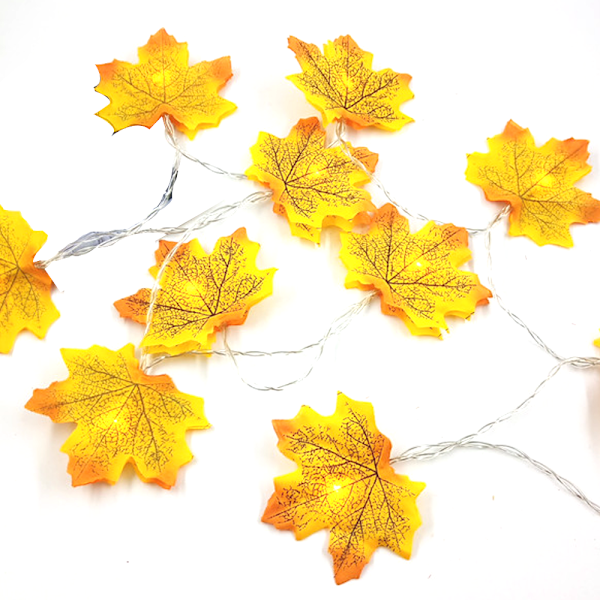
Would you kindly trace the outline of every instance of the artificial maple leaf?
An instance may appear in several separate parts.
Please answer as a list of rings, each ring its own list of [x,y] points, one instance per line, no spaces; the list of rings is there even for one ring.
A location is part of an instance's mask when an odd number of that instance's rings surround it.
[[[44,232],[32,230],[19,212],[7,211],[0,207],[0,353],[7,353],[13,348],[17,334],[26,328],[39,338],[43,338],[51,324],[60,316],[51,299],[52,280],[45,270],[36,268],[33,263],[34,256],[45,243],[47,236]]]
[[[487,303],[492,292],[480,284],[476,274],[456,269],[470,259],[467,230],[449,224],[439,226],[431,221],[415,234],[411,234],[408,222],[393,205],[387,204],[375,213],[369,230],[366,234],[348,233],[342,234],[342,246],[340,257],[349,271],[345,283],[346,287],[367,290],[377,289],[381,295],[382,312],[402,318],[413,335],[440,335],[440,328],[447,329],[444,315],[455,315],[467,318],[474,312],[476,305]]]
[[[294,51],[303,73],[287,77],[305,94],[308,101],[322,113],[325,125],[341,119],[357,128],[373,126],[388,130],[398,130],[413,119],[399,112],[399,105],[412,98],[413,94],[408,87],[411,77],[405,74],[400,74],[388,69],[375,72],[371,69],[373,55],[362,50],[350,36],[346,35],[324,45],[324,55],[317,46],[303,42],[294,37],[289,38],[289,48]]]
[[[254,264],[260,245],[247,239],[245,228],[240,228],[230,236],[219,239],[212,254],[207,255],[197,240],[181,245],[165,268],[153,311],[151,325],[141,344],[149,353],[166,352],[173,355],[197,349],[210,349],[218,330],[225,326],[243,324],[250,308],[272,293],[272,279],[276,269],[259,270]],[[115,306],[121,315],[145,324],[151,291],[143,288],[133,295],[115,302]],[[175,244],[171,242],[161,241],[156,256],[157,266],[149,270],[155,278],[163,261]]]
[[[368,174],[353,162],[340,146],[325,148],[325,132],[317,118],[300,119],[285,139],[261,131],[257,143],[250,149],[254,164],[245,172],[249,178],[265,184],[273,190],[274,212],[287,217],[293,234],[316,242],[320,241],[321,228],[330,225],[335,225],[348,230],[356,220],[361,221],[365,213],[375,209],[368,192],[358,187],[370,181]],[[362,147],[354,148],[348,143],[349,150],[356,159],[360,160],[369,171],[373,173],[379,156]]]
[[[338,584],[359,576],[376,548],[383,545],[406,559],[410,558],[414,533],[421,523],[415,500],[426,484],[410,481],[408,477],[396,474],[389,462],[391,442],[376,429],[372,404],[354,401],[339,392],[335,414],[325,418],[304,405],[294,419],[272,421],[279,439],[278,448],[287,457],[296,462],[299,468],[294,472],[275,479],[275,492],[270,499],[262,519],[279,529],[292,530],[298,541],[325,527],[330,529],[329,551],[333,557],[335,579]]]
[[[237,109],[233,103],[219,96],[218,92],[232,76],[230,58],[225,57],[188,66],[189,54],[186,43],[179,43],[163,29],[151,37],[146,45],[138,49],[139,63],[135,64],[115,60],[111,63],[97,65],[102,80],[94,89],[110,99],[111,103],[96,114],[112,125],[115,132],[132,125],[142,125],[150,129],[162,115],[169,115],[177,128],[193,139],[199,129],[218,125],[223,118]]]
[[[150,376],[141,371],[134,356],[134,346],[130,344],[115,352],[101,346],[94,346],[87,350],[63,349],[61,353],[70,373],[68,379],[54,383],[46,389],[36,389],[25,407],[34,412],[47,415],[55,422],[74,422],[78,425],[61,449],[70,456],[68,468],[74,486],[103,481],[113,484],[117,482],[125,465],[130,461],[143,481],[158,484],[167,489],[175,485],[178,469],[193,458],[185,440],[185,431],[192,429],[206,429],[210,426],[203,413],[203,402],[201,398],[179,392],[168,375]]]
[[[572,186],[592,169],[586,162],[589,155],[587,149],[588,141],[571,139],[560,141],[553,138],[541,147],[537,148],[530,132],[509,120],[503,133],[488,140],[490,152],[486,154],[476,153],[468,155],[467,180],[482,187],[488,201],[506,202],[511,205],[509,233],[514,236],[523,235],[528,236],[539,245],[552,244],[569,247],[574,244],[568,227],[574,223],[584,223],[600,221],[600,203],[589,194]]]

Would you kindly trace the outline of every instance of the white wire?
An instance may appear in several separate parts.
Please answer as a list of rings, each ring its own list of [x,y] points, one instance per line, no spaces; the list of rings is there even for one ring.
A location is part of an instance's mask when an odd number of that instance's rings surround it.
[[[585,495],[581,489],[569,480],[562,476],[546,465],[532,458],[522,451],[512,446],[501,444],[493,444],[480,441],[469,441],[459,446],[462,448],[468,448],[494,450],[499,451],[524,461],[531,465],[537,470],[551,478],[570,494],[594,511],[595,513],[600,515],[600,506]],[[410,460],[429,460],[437,456],[401,456],[390,459],[390,463],[395,463]]]
[[[476,431],[457,440],[417,446],[408,449],[396,458],[396,460],[421,459],[435,458],[461,447],[475,438],[488,432],[498,425],[518,415],[529,406],[533,399],[537,397],[546,386],[561,370],[566,365],[573,365],[578,360],[578,356],[573,358],[563,360],[552,368],[544,380],[538,384],[534,391],[528,396],[515,408],[505,413],[492,421],[485,424]],[[591,364],[587,367],[589,368],[600,364],[600,358],[595,365]]]
[[[117,229],[106,231],[93,231],[85,234],[61,249],[49,259],[36,261],[34,265],[38,268],[45,269],[53,262],[73,256],[82,256],[98,248],[110,246],[127,237],[154,230],[143,229],[144,225],[152,219],[161,211],[169,205],[173,197],[173,191],[179,171],[181,155],[177,150],[176,152],[168,185],[159,203],[147,216],[137,223],[125,229]]]
[[[168,186],[159,203],[146,217],[137,223],[127,228],[104,231],[94,231],[86,233],[64,247],[49,259],[36,261],[34,265],[38,268],[45,269],[53,262],[74,256],[82,256],[98,248],[109,246],[134,235],[149,233],[162,233],[166,235],[185,234],[186,230],[185,224],[179,227],[151,228],[144,229],[144,226],[169,204],[173,197],[173,191],[179,171],[182,156],[216,174],[223,175],[236,180],[248,180],[247,176],[242,173],[231,172],[196,158],[185,150],[178,141],[174,126],[168,115],[163,115],[163,121],[165,128],[165,137],[167,141],[175,150],[175,157]],[[215,222],[228,216],[237,209],[237,203],[228,207],[223,207],[223,213],[221,217],[210,222]]]
[[[226,176],[236,180],[245,180],[249,178],[246,175],[242,173],[231,172],[201,160],[184,150],[177,139],[175,129],[168,115],[163,116],[165,123],[165,135],[168,142],[176,151],[189,160],[203,167],[213,173]]]
[[[345,133],[345,124],[343,120],[339,120],[336,124],[333,141],[329,144],[330,147],[340,145],[345,153],[354,164],[366,173],[370,179],[380,190],[389,202],[392,204],[408,217],[413,219],[427,222],[432,221],[438,225],[443,225],[444,222],[432,219],[418,212],[412,211],[397,201],[387,189],[381,180],[373,173],[358,159],[351,152],[347,142],[343,137]],[[465,228],[471,235],[475,235],[486,232],[488,228]]]
[[[352,305],[341,315],[334,320],[326,332],[319,340],[298,349],[269,351],[257,350],[240,351],[230,348],[227,339],[227,327],[223,331],[223,339],[224,349],[199,350],[187,352],[186,354],[229,356],[236,370],[238,376],[247,386],[260,391],[281,391],[306,379],[313,371],[323,354],[326,343],[332,338],[338,335],[347,328],[356,316],[361,313],[377,294],[376,292],[371,292],[358,302]],[[276,385],[265,385],[249,381],[242,373],[237,357],[271,357],[285,355],[295,355],[302,354],[311,350],[317,351],[310,365],[302,375],[292,380]],[[148,369],[165,360],[176,356],[165,354],[157,356],[147,367]]]

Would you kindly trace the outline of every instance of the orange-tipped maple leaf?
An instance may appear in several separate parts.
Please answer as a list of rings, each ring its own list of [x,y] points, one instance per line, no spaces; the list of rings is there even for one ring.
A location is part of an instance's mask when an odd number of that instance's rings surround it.
[[[150,376],[141,371],[134,356],[134,346],[130,344],[117,351],[94,345],[89,350],[63,349],[61,353],[70,373],[68,379],[54,383],[46,389],[37,389],[26,405],[26,409],[49,416],[54,422],[74,422],[78,425],[61,449],[70,456],[68,468],[74,486],[103,481],[113,484],[117,482],[126,463],[132,463],[140,478],[146,482],[156,483],[167,489],[174,486],[179,468],[189,462],[193,457],[185,441],[185,431],[192,429],[206,429],[210,426],[203,413],[203,399],[179,392],[168,375]]]
[[[94,89],[110,99],[110,104],[96,113],[112,125],[115,132],[132,125],[142,125],[150,129],[162,115],[169,115],[177,128],[193,139],[199,129],[218,125],[223,118],[237,109],[233,103],[219,96],[218,92],[232,76],[230,57],[225,57],[189,66],[189,54],[186,43],[179,43],[163,29],[151,37],[146,45],[138,49],[139,63],[135,64],[116,60],[111,63],[97,65],[102,80]]]
[[[287,77],[305,94],[308,101],[322,113],[325,125],[337,120],[342,119],[356,128],[374,126],[388,130],[398,130],[413,119],[401,113],[399,109],[399,105],[414,97],[408,86],[411,79],[410,75],[396,73],[390,69],[375,71],[371,70],[373,55],[362,50],[350,36],[346,35],[324,45],[324,55],[316,45],[303,42],[294,37],[289,38],[289,48],[294,51],[303,73]]]
[[[19,332],[25,329],[29,330],[39,338],[43,338],[51,324],[60,316],[51,299],[52,280],[45,270],[36,268],[33,263],[35,255],[46,241],[47,235],[41,231],[32,231],[19,212],[7,211],[0,207],[0,353],[8,353],[12,348]]]
[[[408,477],[397,474],[389,464],[391,445],[390,440],[376,429],[372,404],[354,401],[339,393],[336,410],[332,416],[323,417],[304,405],[294,419],[272,421],[279,440],[278,449],[299,466],[295,472],[275,479],[275,492],[270,499],[262,519],[280,529],[293,531],[298,541],[323,528],[330,528],[329,551],[332,555],[336,583],[340,584],[359,576],[375,550],[379,546],[387,547],[406,559],[410,558],[413,537],[421,522],[415,500],[426,484],[410,481]]]
[[[380,294],[382,310],[385,314],[399,316],[414,335],[440,335],[440,329],[447,329],[445,315],[454,315],[468,318],[474,311],[477,304],[486,304],[492,293],[479,283],[477,275],[457,268],[470,259],[467,230],[449,224],[439,226],[431,221],[415,234],[411,234],[408,222],[393,205],[387,204],[376,212],[368,232],[364,234],[342,233],[342,247],[340,257],[349,271],[345,283],[346,287],[367,290],[377,289]]]
[[[539,245],[553,244],[570,248],[573,244],[569,228],[572,223],[586,223],[600,221],[600,202],[592,198],[590,194],[575,188],[574,184],[592,169],[587,163],[588,154],[586,140],[576,140],[571,138],[562,142],[553,138],[538,148],[529,131],[509,120],[503,133],[488,140],[490,152],[486,154],[476,153],[468,155],[467,180],[482,187],[488,201],[506,202],[511,205],[509,233],[514,236],[526,235]]]
[[[325,148],[325,132],[317,118],[300,119],[285,139],[261,131],[257,143],[250,149],[254,164],[245,172],[250,178],[265,184],[273,190],[274,212],[286,216],[294,235],[319,242],[322,227],[334,225],[347,230],[352,228],[353,221],[361,221],[365,213],[375,209],[368,192],[358,188],[370,180],[368,174],[353,162],[340,146]],[[361,161],[370,172],[374,171],[379,156],[363,147],[354,148],[348,143],[349,150],[355,158]]]
[[[250,308],[272,293],[272,280],[276,269],[259,270],[254,264],[260,245],[247,239],[245,228],[240,228],[230,236],[219,239],[212,254],[207,255],[196,239],[181,245],[165,268],[161,281],[161,286],[153,309],[151,325],[141,344],[150,353],[164,352],[174,355],[198,349],[209,350],[218,332],[223,326],[244,324]],[[143,324],[147,323],[147,315],[151,290],[142,288],[136,294],[115,302],[115,306],[121,315]],[[155,278],[164,259],[174,246],[173,242],[161,241],[156,256],[157,265],[149,270]]]

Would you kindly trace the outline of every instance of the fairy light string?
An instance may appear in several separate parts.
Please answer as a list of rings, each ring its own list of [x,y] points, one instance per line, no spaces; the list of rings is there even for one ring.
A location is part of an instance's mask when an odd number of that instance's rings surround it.
[[[599,515],[600,506],[591,500],[574,484],[547,466],[514,447],[502,444],[492,444],[478,439],[500,424],[512,419],[526,409],[548,384],[565,366],[586,369],[600,366],[600,358],[587,356],[564,357],[547,344],[526,322],[508,307],[497,290],[493,276],[492,234],[497,225],[505,220],[511,210],[507,205],[483,228],[465,228],[470,236],[483,236],[487,260],[487,281],[496,303],[519,327],[525,330],[537,346],[558,361],[530,395],[514,408],[459,439],[415,446],[390,459],[390,464],[414,460],[432,460],[459,449],[481,449],[498,451],[523,461],[554,480],[558,485]],[[166,140],[175,149],[175,157],[168,185],[158,205],[142,220],[129,228],[85,234],[59,251],[54,257],[34,263],[37,267],[44,268],[57,260],[86,254],[98,248],[114,244],[130,236],[148,233],[160,234],[164,237],[179,236],[178,240],[162,262],[151,291],[143,338],[149,331],[162,277],[166,268],[179,248],[190,239],[192,233],[232,216],[245,206],[253,205],[272,198],[272,191],[257,191],[236,202],[219,202],[182,224],[174,227],[148,228],[143,227],[171,202],[182,156],[214,174],[240,181],[249,179],[245,174],[226,170],[194,156],[181,146],[171,120],[166,114],[163,118]],[[189,351],[183,354],[228,356],[240,380],[246,385],[258,391],[281,391],[302,381],[310,375],[323,355],[327,342],[342,333],[378,294],[372,291],[333,321],[329,328],[319,340],[297,349],[268,351],[260,350],[239,350],[231,348],[227,340],[227,327],[223,329],[223,349]],[[238,357],[257,358],[298,355],[314,351],[313,360],[303,373],[295,379],[277,384],[267,384],[248,380],[242,373]],[[353,163],[363,170],[388,201],[409,218],[420,221],[433,221],[438,225],[445,224],[411,210],[396,200],[378,177],[369,171],[351,152],[345,138],[345,122],[340,120],[335,123],[332,140],[327,147],[340,146]],[[140,366],[146,372],[166,359],[176,357],[165,354],[152,355],[142,348]]]
[[[488,284],[498,305],[513,321],[527,332],[536,345],[559,362],[550,371],[544,380],[536,386],[535,390],[513,409],[482,426],[474,432],[455,440],[415,446],[390,459],[391,464],[414,460],[430,460],[438,458],[455,450],[464,448],[494,450],[519,459],[552,479],[561,487],[595,512],[600,515],[600,506],[588,498],[580,488],[547,466],[515,447],[503,444],[493,444],[477,439],[501,424],[519,415],[546,387],[551,380],[566,366],[584,369],[600,366],[600,358],[579,356],[565,358],[548,345],[539,334],[532,329],[506,305],[496,287],[493,276],[492,234],[497,225],[505,220],[510,211],[510,206],[506,206],[492,219],[486,227],[466,229],[470,236],[483,236],[487,259],[487,274]],[[280,391],[305,379],[312,371],[323,353],[325,343],[335,335],[341,333],[349,324],[378,293],[372,292],[333,322],[328,331],[319,341],[297,350],[284,350],[272,352],[232,350],[228,344],[226,327],[223,333],[224,350],[199,351],[195,354],[213,354],[229,356],[242,382],[254,389],[261,391]],[[314,348],[318,349],[313,362],[299,378],[277,385],[267,385],[248,381],[241,372],[237,357],[242,356],[262,357],[284,354],[299,354]],[[372,173],[357,159],[353,156],[344,137],[345,131],[344,121],[340,120],[335,125],[333,138],[327,147],[340,145],[351,161],[364,171],[388,200],[409,218],[426,222],[432,220],[420,213],[412,211],[395,200],[379,178]],[[169,141],[173,147],[194,162],[213,172],[230,174],[194,157],[181,149],[172,129]],[[157,357],[153,365],[170,356]],[[433,220],[437,224],[443,226],[443,222]]]

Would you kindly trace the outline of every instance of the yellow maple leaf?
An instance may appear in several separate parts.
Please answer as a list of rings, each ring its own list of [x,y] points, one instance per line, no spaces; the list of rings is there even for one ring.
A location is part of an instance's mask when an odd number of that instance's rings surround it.
[[[141,344],[149,353],[166,352],[172,355],[198,349],[210,349],[218,330],[225,326],[243,324],[250,308],[272,293],[272,280],[276,269],[259,270],[254,264],[260,245],[247,239],[245,228],[240,228],[230,236],[219,239],[212,254],[207,255],[197,240],[181,245],[165,269],[153,311],[151,325]],[[145,325],[151,290],[143,289],[133,295],[115,302],[115,306],[121,315]],[[175,244],[171,242],[161,241],[156,255],[157,265],[149,270],[155,278],[163,261]]]
[[[467,230],[449,224],[439,226],[431,221],[415,234],[411,234],[408,222],[393,205],[387,204],[375,213],[370,229],[366,234],[348,233],[342,234],[342,246],[340,257],[349,271],[345,283],[346,287],[367,290],[377,289],[381,295],[381,304],[383,313],[400,317],[414,335],[440,335],[440,329],[447,329],[444,315],[453,315],[467,318],[474,312],[476,305],[487,303],[492,292],[480,284],[476,274],[456,269],[470,259]]]
[[[289,48],[294,51],[303,73],[287,77],[305,94],[308,101],[322,113],[325,125],[340,119],[357,128],[374,126],[387,130],[399,130],[407,123],[414,120],[400,112],[399,105],[414,97],[408,86],[411,79],[410,75],[397,73],[388,68],[377,72],[371,69],[373,55],[362,50],[350,36],[346,35],[324,45],[324,55],[316,45],[303,42],[294,37],[289,38]]]
[[[7,353],[13,348],[17,334],[26,328],[39,338],[43,338],[51,324],[60,316],[51,299],[52,280],[45,270],[36,268],[33,263],[35,255],[46,241],[47,235],[41,231],[32,231],[19,212],[3,210],[0,206],[0,353]]]
[[[339,146],[325,148],[325,132],[317,118],[300,119],[285,139],[261,131],[257,143],[250,149],[254,164],[245,172],[249,178],[265,184],[273,190],[274,212],[286,216],[294,235],[319,242],[322,228],[332,224],[348,231],[354,223],[363,221],[366,212],[375,209],[368,192],[358,187],[370,181],[368,174],[353,162]],[[379,157],[364,147],[354,148],[348,144],[349,150],[370,172],[374,171]]]
[[[410,558],[413,537],[421,522],[415,500],[426,484],[411,481],[408,477],[395,473],[389,462],[391,443],[376,427],[372,404],[364,402],[357,402],[339,393],[336,410],[332,416],[323,417],[305,405],[294,419],[272,421],[279,440],[278,449],[299,466],[295,472],[275,478],[275,492],[270,499],[262,519],[280,529],[293,531],[299,541],[324,528],[330,528],[329,551],[333,558],[335,578],[338,585],[358,576],[378,546],[386,547],[405,558]]]
[[[589,155],[586,140],[576,140],[571,138],[562,142],[553,138],[538,149],[529,131],[509,120],[503,133],[488,140],[490,152],[486,154],[476,153],[468,155],[467,180],[482,187],[488,201],[506,202],[511,205],[509,233],[514,236],[526,235],[539,245],[552,244],[569,247],[574,244],[568,227],[574,223],[586,223],[600,221],[600,203],[589,194],[572,186],[592,169],[586,162]]]
[[[78,425],[61,449],[70,456],[68,468],[74,486],[103,481],[113,484],[117,482],[126,463],[132,463],[140,478],[146,482],[156,483],[167,489],[175,485],[178,469],[193,458],[185,440],[185,431],[192,429],[206,429],[210,426],[203,413],[203,399],[179,392],[168,375],[150,376],[141,371],[134,356],[134,346],[129,344],[116,352],[96,345],[87,350],[67,349],[60,350],[70,374],[66,380],[54,383],[46,389],[36,389],[25,408],[37,413],[47,415],[55,422],[74,422]]]
[[[230,58],[225,57],[188,66],[189,54],[186,43],[179,43],[163,29],[151,37],[146,45],[138,49],[139,63],[135,64],[116,60],[111,63],[97,65],[102,80],[94,89],[110,99],[110,104],[96,114],[112,125],[115,132],[132,125],[142,125],[150,129],[162,115],[169,115],[177,128],[186,133],[191,140],[200,129],[218,125],[222,119],[236,109],[235,104],[219,96],[218,92],[232,76]]]

